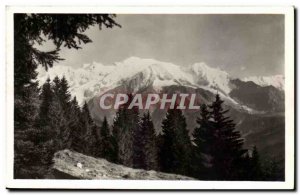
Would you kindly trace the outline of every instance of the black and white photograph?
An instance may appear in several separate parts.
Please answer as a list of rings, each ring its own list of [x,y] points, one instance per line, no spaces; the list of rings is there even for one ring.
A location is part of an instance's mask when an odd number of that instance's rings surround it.
[[[170,7],[141,9],[137,8],[66,8],[53,7],[17,8],[7,7],[8,42],[7,47],[7,134],[8,188],[113,189],[294,189],[294,183],[294,42],[294,9],[290,7],[275,8],[259,7],[174,8]]]

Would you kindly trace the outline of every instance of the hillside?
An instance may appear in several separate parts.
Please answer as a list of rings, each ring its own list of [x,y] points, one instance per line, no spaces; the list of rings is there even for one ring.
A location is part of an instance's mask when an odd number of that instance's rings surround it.
[[[104,159],[99,158],[95,158],[72,151],[68,150],[57,151],[54,156],[53,175],[55,179],[115,179],[142,180],[194,180],[192,178],[185,176],[173,174],[169,174],[155,171],[148,171],[140,169],[135,169],[111,163]]]

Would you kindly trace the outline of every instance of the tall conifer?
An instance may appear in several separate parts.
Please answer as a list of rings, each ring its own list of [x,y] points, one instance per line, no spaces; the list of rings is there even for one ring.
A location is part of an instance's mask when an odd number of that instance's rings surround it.
[[[50,78],[48,78],[44,84],[43,84],[41,92],[40,97],[41,104],[40,105],[38,118],[37,120],[38,126],[43,127],[47,125],[49,120],[51,116],[49,114],[49,110],[51,103],[52,103],[54,94],[53,93],[50,81]]]
[[[214,131],[215,139],[212,150],[213,156],[213,167],[212,167],[217,174],[217,178],[215,179],[222,180],[235,180],[240,177],[239,173],[243,166],[243,158],[247,150],[243,149],[243,140],[239,132],[235,130],[235,125],[232,120],[228,117],[224,116],[228,111],[223,109],[223,100],[221,100],[218,93],[214,102],[210,105],[211,111],[212,120],[214,124],[213,131]]]
[[[103,158],[107,159],[109,161],[114,162],[115,160],[115,155],[114,157],[115,150],[113,140],[113,138],[110,132],[109,125],[106,117],[105,116],[102,125],[100,129],[100,137],[99,142],[100,147],[98,147],[100,150],[98,155]]]
[[[191,145],[190,137],[189,137],[185,118],[181,110],[174,108],[176,109],[169,109],[167,113],[165,118],[162,123],[162,142],[160,148],[160,161],[161,171],[180,174],[187,175],[190,173],[191,151],[192,146]]]
[[[192,163],[193,169],[193,176],[200,179],[210,179],[214,177],[214,174],[211,168],[212,164],[213,151],[212,150],[215,141],[214,137],[215,133],[213,128],[213,124],[211,120],[211,116],[207,106],[203,104],[200,109],[200,116],[197,120],[198,127],[195,128],[193,134],[195,146],[194,144],[193,149],[193,165]]]
[[[129,94],[129,100],[126,104],[121,105],[117,112],[116,116],[114,120],[113,129],[113,134],[115,141],[115,147],[117,150],[117,162],[126,166],[133,167],[134,163],[134,136],[135,132],[138,130],[139,126],[139,120],[140,122],[138,109],[135,107],[132,109],[128,109],[129,104],[132,100],[132,96],[133,95]]]
[[[145,113],[144,113],[142,118],[141,119],[141,124],[140,128],[142,133],[142,138],[143,147],[142,145],[144,160],[144,164],[143,168],[147,170],[158,170],[158,153],[157,138],[152,120],[149,112]]]

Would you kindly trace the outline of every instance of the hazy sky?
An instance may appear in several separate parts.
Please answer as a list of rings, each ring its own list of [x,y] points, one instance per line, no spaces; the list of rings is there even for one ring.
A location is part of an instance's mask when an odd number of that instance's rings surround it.
[[[90,63],[94,61],[109,64],[123,60],[131,56],[135,56],[143,58],[152,58],[163,61],[171,62],[179,65],[186,66],[198,62],[204,62],[213,67],[218,67],[228,72],[235,77],[284,74],[284,15],[118,15],[116,20],[123,28],[105,29],[99,31],[98,27],[92,27],[86,33],[94,42],[83,46],[81,50],[76,50],[62,49],[61,56],[66,59],[63,64],[70,65],[78,67],[85,63]]]

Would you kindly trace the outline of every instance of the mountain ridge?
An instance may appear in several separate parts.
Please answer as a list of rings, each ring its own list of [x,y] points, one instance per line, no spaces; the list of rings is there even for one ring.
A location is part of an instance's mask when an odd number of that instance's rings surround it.
[[[231,82],[234,78],[230,76],[227,72],[218,68],[213,68],[202,62],[200,63],[195,63],[189,66],[184,67],[168,62],[163,62],[152,59],[144,59],[136,57],[131,57],[119,62],[117,62],[112,65],[106,65],[96,62],[89,64],[85,64],[80,68],[75,68],[68,66],[58,65],[46,71],[41,67],[38,68],[38,81],[41,86],[49,76],[52,80],[56,76],[60,77],[65,76],[70,85],[70,91],[72,95],[76,96],[80,104],[104,93],[121,85],[127,84],[131,85],[135,84],[133,91],[135,92],[144,87],[152,85],[155,90],[161,91],[163,87],[175,85],[196,88],[202,88],[210,91],[214,93],[218,92],[229,98],[230,98],[229,94],[233,89]],[[264,78],[253,82],[260,86],[266,86],[271,85],[281,90],[283,89],[284,77],[277,75],[273,79],[277,78],[276,83],[272,83],[272,79]],[[241,79],[240,80],[245,82],[255,78],[249,77],[249,78]],[[283,81],[277,81],[281,79]]]

